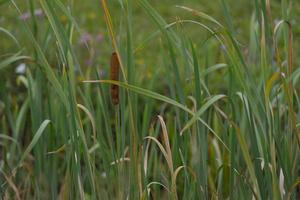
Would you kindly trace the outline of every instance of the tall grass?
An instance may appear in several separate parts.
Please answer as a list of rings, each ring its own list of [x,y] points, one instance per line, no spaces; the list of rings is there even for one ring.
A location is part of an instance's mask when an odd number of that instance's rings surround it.
[[[185,16],[168,22],[148,0],[111,2],[104,0],[97,3],[106,26],[105,38],[109,44],[106,55],[116,51],[120,64],[119,82],[101,74],[100,63],[95,62],[93,67],[85,67],[75,40],[83,32],[72,8],[78,2],[54,0],[28,0],[27,4],[12,0],[0,2],[0,6],[12,6],[16,16],[21,15],[28,8],[32,16],[27,20],[21,20],[13,26],[20,34],[0,26],[0,33],[11,47],[1,56],[0,67],[1,75],[0,98],[0,146],[0,196],[4,199],[299,199],[299,151],[300,145],[298,84],[300,72],[295,64],[293,29],[289,10],[296,2],[284,0],[280,3],[281,13],[276,12],[276,18],[281,19],[274,23],[273,1],[253,0],[253,15],[249,19],[248,43],[241,43],[229,2],[222,0],[215,4],[220,6],[224,20],[219,20],[212,15],[184,5],[171,7]],[[109,88],[111,84],[119,85],[119,104],[112,104]],[[14,75],[13,67],[20,63],[26,63],[27,68],[24,74]],[[45,16],[45,21],[38,20],[34,13],[37,8],[41,8]],[[143,25],[134,23],[142,16],[148,25],[143,33]],[[102,55],[99,59],[108,66],[110,57]],[[91,43],[85,43],[85,51],[92,52]],[[136,16],[136,9],[143,12]]]

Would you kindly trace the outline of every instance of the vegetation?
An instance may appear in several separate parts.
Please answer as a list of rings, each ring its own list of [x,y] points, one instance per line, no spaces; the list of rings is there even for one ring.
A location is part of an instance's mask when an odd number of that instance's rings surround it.
[[[300,199],[299,185],[300,181],[300,116],[299,81],[300,75],[298,51],[300,6],[296,0],[221,0],[217,1],[175,0],[125,0],[114,1],[32,0],[23,1],[0,0],[0,70],[0,198],[5,199],[259,199]],[[120,65],[119,77],[109,77],[111,55],[114,51]],[[111,85],[119,87],[118,101],[111,101]]]

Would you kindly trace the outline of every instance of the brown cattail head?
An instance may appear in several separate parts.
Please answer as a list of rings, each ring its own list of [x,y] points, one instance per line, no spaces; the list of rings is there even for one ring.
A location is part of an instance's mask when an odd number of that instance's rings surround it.
[[[119,79],[119,69],[120,65],[118,57],[116,52],[113,52],[111,56],[110,71],[110,78],[111,80],[118,81]],[[112,84],[110,90],[112,102],[115,106],[116,105],[119,103],[119,87],[118,85]]]

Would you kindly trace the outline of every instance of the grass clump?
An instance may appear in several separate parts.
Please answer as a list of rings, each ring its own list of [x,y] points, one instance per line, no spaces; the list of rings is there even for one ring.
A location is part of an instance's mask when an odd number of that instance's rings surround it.
[[[3,75],[0,79],[0,150],[0,196],[4,199],[299,199],[299,152],[300,144],[299,121],[299,60],[295,53],[299,48],[296,44],[298,34],[297,23],[293,20],[299,6],[293,1],[223,1],[212,2],[206,7],[195,0],[160,3],[144,0],[85,2],[89,10],[79,9],[74,1],[46,0],[18,2],[13,0],[0,1],[4,16],[4,26],[0,28],[2,40],[0,70]],[[110,55],[113,51],[112,64],[119,66],[109,75]],[[243,4],[250,7],[243,13],[239,12]]]

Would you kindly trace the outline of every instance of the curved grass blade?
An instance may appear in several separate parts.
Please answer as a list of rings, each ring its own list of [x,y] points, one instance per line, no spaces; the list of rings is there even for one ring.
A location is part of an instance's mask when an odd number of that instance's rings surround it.
[[[207,101],[195,114],[187,123],[181,131],[180,134],[182,135],[184,131],[185,131],[200,118],[201,115],[212,105],[219,100],[227,96],[225,95],[217,95],[215,96],[214,96]]]
[[[0,70],[3,70],[10,66],[10,64],[11,64],[18,61],[23,60],[27,60],[25,59],[29,60],[31,58],[27,56],[23,56],[19,55],[21,54],[21,51],[5,59],[1,62],[0,63]]]
[[[3,32],[4,33],[12,39],[19,48],[20,46],[20,45],[18,41],[14,36],[14,35],[10,33],[7,29],[0,27],[0,32]]]
[[[222,24],[212,17],[211,16],[204,13],[200,11],[195,10],[191,8],[189,8],[185,6],[177,6],[175,7],[180,8],[182,9],[190,12],[194,15],[198,16],[202,18],[212,22],[216,24],[221,27],[225,27]]]
[[[36,132],[33,138],[28,146],[21,157],[21,158],[18,165],[16,166],[19,167],[24,160],[36,144],[44,132],[45,129],[51,121],[49,120],[44,120],[42,124],[41,124],[39,128]]]
[[[87,81],[83,81],[83,83],[102,83],[115,84],[119,86],[133,91],[139,94],[158,100],[162,101],[175,106],[182,109],[183,110],[193,116],[196,114],[186,106],[170,98],[152,91],[135,86],[125,83],[117,81],[109,80],[85,80]],[[198,119],[203,125],[207,127],[220,143],[225,147],[227,151],[230,151],[226,144],[222,141],[222,140],[215,132],[204,120],[199,117]]]

